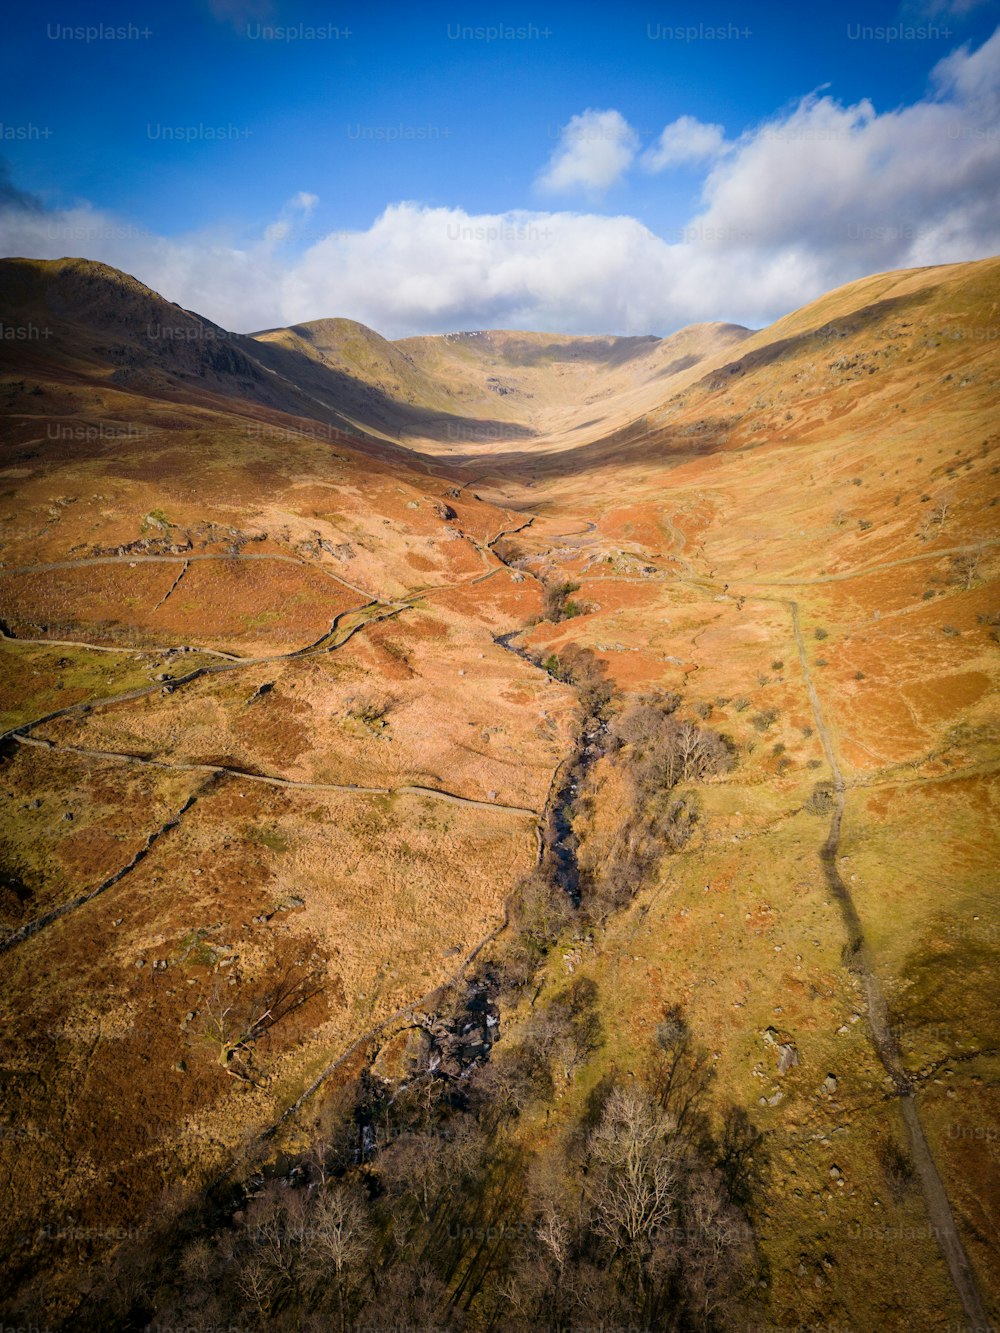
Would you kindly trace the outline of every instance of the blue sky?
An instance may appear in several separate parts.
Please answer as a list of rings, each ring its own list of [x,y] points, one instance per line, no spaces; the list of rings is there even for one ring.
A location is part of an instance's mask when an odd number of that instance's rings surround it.
[[[252,324],[340,314],[380,321],[389,334],[456,327],[455,320],[530,319],[584,332],[603,317],[617,322],[615,331],[665,331],[697,313],[693,297],[616,299],[624,269],[650,263],[665,287],[685,263],[775,266],[777,246],[785,256],[784,277],[732,291],[711,283],[702,317],[762,322],[818,285],[893,263],[973,256],[994,241],[978,195],[998,187],[995,106],[985,88],[993,57],[981,56],[975,79],[934,75],[939,62],[985,51],[1000,19],[1000,6],[971,0],[933,0],[798,13],[778,5],[418,6],[385,9],[261,0],[183,0],[178,4],[109,5],[81,18],[80,5],[24,6],[7,15],[0,64],[1,149],[15,190],[34,198],[35,231],[26,216],[0,219],[0,243],[55,254],[62,239],[120,266],[222,322]],[[827,170],[857,194],[832,237],[804,223],[801,236],[761,220],[752,177],[778,210],[801,174]],[[965,229],[905,180],[924,153],[931,173],[946,162],[954,211],[954,144],[965,153],[959,193],[970,193]],[[864,172],[894,165],[902,191],[872,212],[852,152]],[[601,281],[592,297],[566,298],[574,280],[586,284],[588,246]],[[138,29],[132,37],[78,37],[63,30],[102,25]],[[950,101],[961,122],[940,118],[930,146],[923,111]],[[732,234],[721,257],[715,235],[689,234],[709,217]],[[801,146],[822,119],[829,137],[816,155]],[[488,40],[459,31],[500,26],[521,34]],[[474,233],[519,226],[527,232],[521,240]],[[776,129],[805,114],[792,146]],[[247,291],[247,270],[259,270],[259,291]],[[673,125],[668,148],[655,155],[661,132]],[[93,226],[38,223],[89,217]],[[896,230],[895,250],[876,234]],[[908,140],[895,122],[909,112]],[[452,251],[433,243],[442,227]],[[762,126],[772,157],[760,151]],[[578,267],[565,269],[567,246]]]

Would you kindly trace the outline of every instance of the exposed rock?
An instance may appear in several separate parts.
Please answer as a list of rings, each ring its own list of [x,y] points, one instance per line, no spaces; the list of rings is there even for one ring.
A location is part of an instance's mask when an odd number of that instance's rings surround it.
[[[790,1068],[799,1064],[799,1057],[796,1049],[791,1043],[784,1043],[778,1049],[778,1073],[783,1074]]]

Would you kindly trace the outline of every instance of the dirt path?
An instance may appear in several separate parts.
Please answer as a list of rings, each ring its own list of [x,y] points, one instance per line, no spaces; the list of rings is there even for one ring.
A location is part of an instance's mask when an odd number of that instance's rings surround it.
[[[204,676],[295,659],[332,651],[343,646],[365,625],[396,616],[408,607],[404,604],[394,606],[377,603],[368,604],[342,612],[335,618],[332,628],[318,641],[320,646],[313,645],[283,653],[247,658],[226,659],[216,664],[202,665],[183,675],[102,699],[82,700],[9,729],[0,736],[0,743],[11,738],[26,735],[44,723],[101,708],[128,703],[158,693],[169,693]],[[360,618],[339,638],[335,637],[335,630],[342,627],[347,617],[377,610],[381,613]]]
[[[326,644],[336,630],[348,616],[379,606],[394,607],[393,614],[412,608],[412,604],[428,596],[480,583],[494,576],[502,570],[502,564],[470,579],[446,585],[433,585],[409,591],[395,603],[372,600],[360,607],[349,608],[337,614],[329,629],[311,644],[282,653],[267,656],[243,657],[237,654],[196,645],[156,645],[140,647],[98,644],[83,640],[62,640],[47,638],[25,638],[16,636],[0,629],[0,640],[20,645],[80,648],[98,652],[143,655],[157,657],[184,652],[219,658],[237,665],[252,665],[298,657],[333,646],[339,647],[342,643]],[[183,570],[169,591],[173,591],[182,576]],[[156,606],[162,605],[166,596]]]
[[[798,606],[793,600],[790,604],[794,637],[817,729],[834,781],[835,807],[828,836],[819,853],[829,888],[840,906],[848,938],[849,967],[861,981],[867,1001],[868,1021],[875,1049],[896,1090],[903,1119],[908,1132],[912,1160],[919,1179],[930,1223],[966,1315],[975,1330],[985,1330],[989,1325],[976,1278],[955,1223],[951,1205],[922,1124],[913,1091],[890,1020],[884,993],[870,960],[858,912],[850,892],[839,872],[837,863],[845,805],[845,783],[836,752],[811,675],[799,621]]]
[[[204,772],[283,788],[343,793],[362,796],[417,795],[477,809],[497,811],[535,819],[540,818],[539,812],[531,808],[475,799],[441,789],[415,784],[403,784],[393,787],[310,782],[257,773],[235,767],[206,763],[164,760],[125,752],[107,751],[58,743],[43,737],[37,738],[17,734],[13,737],[17,743],[42,749],[74,754],[89,759],[114,761],[177,771]]]
[[[183,651],[188,651],[207,656],[216,657],[235,662],[242,661],[237,655],[211,649],[181,645],[170,647],[161,646],[138,648],[130,646],[110,646],[75,640],[61,640],[46,638],[21,638],[0,630],[0,641],[4,641],[17,645],[50,647],[82,648],[89,651],[143,656],[158,657]]]
[[[749,587],[770,586],[813,586],[859,578],[870,574],[920,561],[977,552],[986,548],[1000,545],[1000,539],[985,539],[977,544],[930,550],[909,556],[848,571],[806,578],[784,578],[761,580],[740,580],[734,577],[730,580]]]
[[[124,564],[130,566],[137,564],[179,563],[197,561],[266,561],[288,563],[316,571],[359,594],[371,598],[375,595],[351,583],[322,564],[279,553],[265,553],[255,552],[235,554],[215,553],[210,552],[161,555],[145,555],[141,554],[91,557],[26,566],[0,567],[0,576],[31,574],[62,571],[71,571],[78,568]]]

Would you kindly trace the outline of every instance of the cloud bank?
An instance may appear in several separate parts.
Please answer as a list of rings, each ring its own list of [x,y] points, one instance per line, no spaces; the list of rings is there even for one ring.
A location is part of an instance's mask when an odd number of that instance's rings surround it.
[[[79,254],[123,268],[170,298],[232,329],[243,331],[334,315],[355,318],[390,336],[481,327],[516,327],[568,332],[665,333],[691,322],[721,318],[759,326],[843,282],[879,270],[965,260],[1000,252],[1000,28],[980,48],[960,47],[935,67],[924,99],[880,114],[866,99],[850,106],[816,93],[727,141],[722,128],[685,116],[669,124],[647,152],[637,158],[638,137],[619,111],[585,111],[571,120],[537,183],[552,192],[604,190],[634,170],[661,172],[698,163],[704,173],[700,205],[677,231],[658,235],[633,216],[555,209],[484,215],[408,202],[393,203],[366,229],[314,235],[304,230],[318,200],[302,190],[257,239],[237,241],[219,231],[162,238],[87,205],[49,212],[0,177],[0,251],[44,259]]]
[[[634,158],[640,137],[617,110],[598,111],[589,109],[572,118],[562,131],[560,144],[536,182],[543,192],[558,193],[580,188],[592,194],[603,192],[622,177]]]

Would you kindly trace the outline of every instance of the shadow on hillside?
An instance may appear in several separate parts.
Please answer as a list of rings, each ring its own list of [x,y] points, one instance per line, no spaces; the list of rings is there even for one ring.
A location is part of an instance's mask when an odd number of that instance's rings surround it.
[[[258,342],[249,337],[244,340],[246,353],[306,392],[321,409],[328,408],[328,415],[319,419],[342,421],[346,415],[365,426],[384,431],[399,440],[409,436],[420,436],[442,443],[485,443],[532,439],[538,432],[509,421],[447,413],[394,399],[382,389],[332,367],[321,365],[293,350],[273,343]]]
[[[526,340],[506,342],[503,350],[504,360],[511,365],[530,367],[557,361],[589,361],[613,366],[623,364],[647,353],[662,340],[653,334],[631,337],[613,337],[601,338],[589,343],[563,342],[554,341],[540,346]]]
[[[778,340],[756,349],[713,371],[690,387],[688,393],[704,388],[710,391],[723,387],[733,375],[742,375],[786,359],[803,350],[857,335],[870,325],[930,301],[937,288],[928,287],[906,296],[887,298],[856,310],[844,318],[831,320],[805,333]]]
[[[628,426],[571,449],[513,450],[483,455],[455,455],[447,460],[449,468],[475,466],[488,469],[490,475],[525,474],[532,479],[550,479],[585,472],[616,462],[623,465],[638,466],[709,455],[725,447],[729,431],[740,420],[736,414],[726,417],[715,412],[681,425],[667,423],[649,428],[647,417],[640,417]],[[778,340],[716,368],[683,390],[683,398],[689,407],[698,394],[706,397],[765,367],[791,359],[804,352],[814,355],[819,348],[836,346],[886,320],[928,303],[938,289],[932,286],[903,297],[886,298],[798,335]]]

